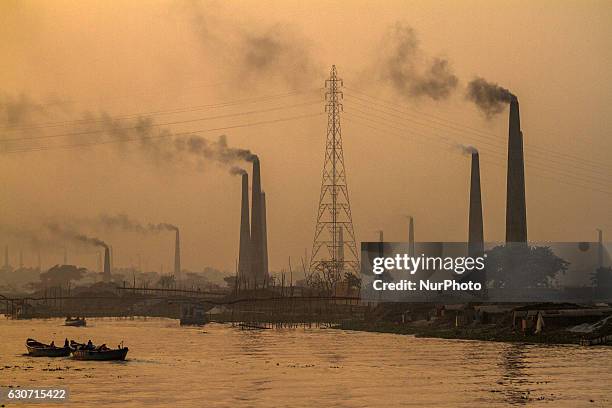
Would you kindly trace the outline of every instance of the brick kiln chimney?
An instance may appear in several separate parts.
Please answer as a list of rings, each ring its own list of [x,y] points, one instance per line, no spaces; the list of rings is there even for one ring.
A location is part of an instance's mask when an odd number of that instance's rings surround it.
[[[108,246],[105,246],[104,262],[103,279],[104,282],[110,282],[111,280],[111,272],[110,255],[110,251]]]
[[[468,255],[474,257],[482,256],[484,252],[483,221],[481,194],[480,172],[479,165],[479,156],[478,152],[472,152],[471,157],[471,172],[470,193],[468,235]]]
[[[260,287],[264,285],[263,272],[263,250],[262,239],[263,235],[261,195],[260,163],[257,157],[253,161],[253,169],[251,213],[250,248],[250,262],[251,266],[249,284],[250,287]]]
[[[174,266],[174,274],[176,281],[180,281],[181,275],[181,270],[180,247],[180,235],[179,230],[180,229],[176,228],[175,233],[175,243]]]
[[[262,238],[261,242],[262,248],[261,247],[262,255],[262,276],[265,281],[269,278],[268,261],[267,234],[267,224],[266,203],[266,199],[265,192],[261,191],[261,206]]]
[[[250,228],[249,213],[248,180],[248,174],[244,173],[242,176],[242,187],[241,210],[240,229],[239,252],[239,258],[238,271],[239,281],[243,284],[247,283],[250,278],[250,250],[251,252],[250,243]]]
[[[506,242],[516,242],[527,243],[527,231],[526,210],[525,187],[523,146],[523,137],[520,126],[519,105],[517,97],[513,97],[510,104],[509,122],[507,185],[506,228]]]

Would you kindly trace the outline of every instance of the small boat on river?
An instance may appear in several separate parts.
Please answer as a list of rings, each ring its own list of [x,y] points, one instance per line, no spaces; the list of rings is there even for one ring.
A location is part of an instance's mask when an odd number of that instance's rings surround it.
[[[26,346],[28,351],[28,355],[35,357],[65,357],[70,355],[71,348],[65,345],[64,347],[58,347],[53,344],[47,344],[41,343],[33,339],[29,338],[26,342]]]
[[[76,360],[94,360],[98,361],[121,360],[125,360],[126,356],[128,352],[128,347],[121,347],[123,348],[114,349],[74,350],[72,352],[73,358]]]
[[[72,357],[76,360],[87,360],[102,361],[121,360],[125,360],[127,354],[129,349],[121,344],[117,349],[110,349],[105,344],[97,347],[90,343],[86,344],[83,344],[71,341]]]

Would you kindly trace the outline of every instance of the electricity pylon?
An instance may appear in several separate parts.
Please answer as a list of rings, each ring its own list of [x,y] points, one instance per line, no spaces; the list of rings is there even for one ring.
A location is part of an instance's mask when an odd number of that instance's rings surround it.
[[[326,94],[326,110],[328,117],[326,144],[319,203],[308,279],[309,283],[322,282],[330,289],[349,272],[358,276],[359,266],[359,256],[357,251],[352,219],[343,153],[340,117],[343,108],[342,101],[343,95],[342,90],[343,82],[337,75],[335,64],[331,69],[330,76],[325,82]]]

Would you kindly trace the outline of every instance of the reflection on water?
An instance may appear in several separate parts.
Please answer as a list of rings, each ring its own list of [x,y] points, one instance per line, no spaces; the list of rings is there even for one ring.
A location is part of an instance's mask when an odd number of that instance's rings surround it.
[[[297,407],[330,406],[350,407],[393,406],[488,407],[515,405],[567,407],[585,406],[596,407],[612,405],[612,348],[589,348],[425,339],[387,334],[352,332],[318,329],[295,329],[244,331],[229,326],[212,324],[202,328],[180,328],[177,321],[166,319],[138,319],[132,320],[90,319],[86,328],[64,327],[61,319],[27,321],[0,320],[0,386],[64,386],[70,388],[70,406],[86,406],[94,403],[106,406],[138,407],[144,405],[194,407],[208,406],[231,407],[241,406],[268,407],[286,406]],[[131,348],[126,362],[97,362],[75,361],[68,358],[45,359],[23,356],[25,339],[29,337],[44,341],[62,341],[66,337],[84,342],[91,338],[96,343],[117,344],[123,341]]]
[[[501,353],[501,361],[498,365],[502,367],[503,370],[501,379],[498,383],[503,386],[503,394],[509,403],[518,404],[523,404],[529,401],[531,391],[529,388],[530,382],[528,378],[529,374],[525,361],[526,345],[522,344],[511,344]]]

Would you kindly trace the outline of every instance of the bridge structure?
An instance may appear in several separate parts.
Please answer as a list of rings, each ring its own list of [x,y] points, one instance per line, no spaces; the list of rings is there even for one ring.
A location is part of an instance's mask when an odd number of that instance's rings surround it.
[[[225,291],[207,291],[175,288],[117,287],[112,291],[93,293],[81,293],[46,296],[35,295],[16,297],[0,296],[0,304],[4,305],[4,314],[14,318],[39,318],[71,316],[101,317],[138,316],[153,316],[177,318],[181,315],[181,307],[188,305],[201,307],[210,314],[211,320],[222,322],[247,322],[255,324],[266,323],[282,324],[286,323],[327,322],[331,323],[346,318],[363,309],[359,296],[333,296],[316,293],[287,291],[283,290],[256,290],[238,293]]]

